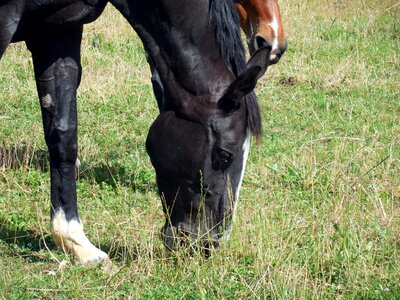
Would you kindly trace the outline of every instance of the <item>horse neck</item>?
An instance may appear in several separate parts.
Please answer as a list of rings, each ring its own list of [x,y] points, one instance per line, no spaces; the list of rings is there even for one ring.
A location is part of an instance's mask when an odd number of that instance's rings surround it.
[[[212,98],[218,98],[234,78],[232,74],[221,55],[212,30],[209,24],[208,12],[209,0],[197,1],[194,5],[192,1],[180,0],[164,0],[144,1],[114,0],[113,3],[131,24],[140,37],[146,50],[153,61],[165,88],[168,92],[169,85],[183,93],[198,96],[208,95]],[[173,98],[178,95],[169,95]]]

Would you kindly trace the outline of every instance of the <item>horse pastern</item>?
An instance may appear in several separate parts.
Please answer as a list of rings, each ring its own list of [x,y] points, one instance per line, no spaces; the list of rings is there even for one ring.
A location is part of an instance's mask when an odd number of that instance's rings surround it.
[[[83,230],[83,226],[79,219],[67,220],[63,210],[59,209],[54,215],[52,221],[52,232],[53,238],[58,247],[63,251],[71,254],[74,258],[76,263],[83,264],[88,264],[97,263],[109,259],[107,254],[93,245],[86,236]]]

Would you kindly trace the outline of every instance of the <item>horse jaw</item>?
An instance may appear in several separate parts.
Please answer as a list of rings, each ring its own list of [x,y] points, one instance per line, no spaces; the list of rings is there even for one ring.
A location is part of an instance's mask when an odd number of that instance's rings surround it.
[[[52,236],[57,246],[63,251],[72,255],[77,263],[85,265],[100,262],[108,263],[110,260],[107,254],[94,246],[85,235],[82,224],[79,220],[71,220],[67,221],[64,211],[60,208],[52,218],[51,225]]]

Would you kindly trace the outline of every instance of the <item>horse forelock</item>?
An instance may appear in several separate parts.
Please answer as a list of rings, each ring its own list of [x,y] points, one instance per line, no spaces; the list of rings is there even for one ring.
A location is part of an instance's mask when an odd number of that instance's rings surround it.
[[[218,44],[221,55],[232,72],[236,76],[238,76],[246,70],[246,66],[245,51],[241,37],[240,24],[239,16],[232,0],[210,0],[209,5],[209,17],[210,25],[214,32],[216,42]],[[247,122],[252,135],[258,139],[261,137],[262,129],[261,115],[256,95],[253,92],[246,96]]]

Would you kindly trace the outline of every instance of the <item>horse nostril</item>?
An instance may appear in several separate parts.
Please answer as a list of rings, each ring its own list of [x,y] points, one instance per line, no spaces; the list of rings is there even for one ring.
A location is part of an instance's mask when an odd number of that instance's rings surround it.
[[[265,46],[268,46],[269,45],[265,38],[259,35],[258,34],[255,38],[255,48],[256,50]]]

